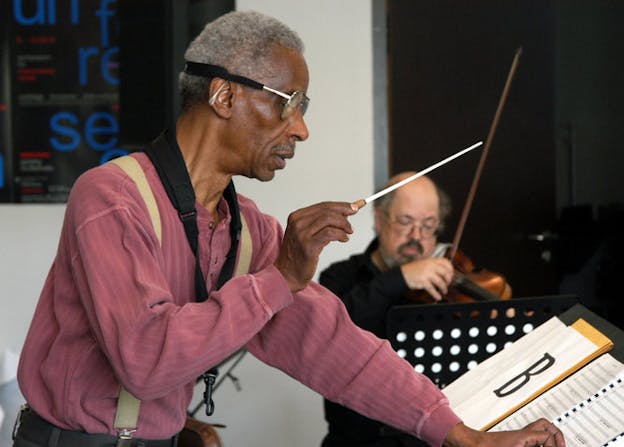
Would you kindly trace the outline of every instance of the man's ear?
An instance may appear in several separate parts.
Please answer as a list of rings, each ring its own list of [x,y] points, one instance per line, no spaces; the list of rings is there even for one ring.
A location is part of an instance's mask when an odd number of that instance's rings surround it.
[[[230,118],[232,111],[233,95],[231,83],[229,81],[218,78],[213,78],[210,83],[210,91],[209,104],[213,109],[216,114],[224,118]]]
[[[382,212],[379,208],[375,207],[374,210],[374,229],[377,235],[378,234],[379,234],[381,230],[383,222],[382,223],[383,215],[382,217]]]

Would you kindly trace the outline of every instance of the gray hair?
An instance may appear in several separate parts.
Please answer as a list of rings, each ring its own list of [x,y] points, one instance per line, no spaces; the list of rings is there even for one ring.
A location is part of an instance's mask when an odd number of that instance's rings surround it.
[[[438,212],[439,216],[438,234],[442,233],[445,228],[447,218],[450,216],[452,209],[452,203],[449,195],[432,180],[437,193],[439,204],[439,208]],[[395,196],[395,190],[390,192],[376,200],[373,205],[375,209],[383,212],[387,212]],[[392,185],[401,180],[395,176],[385,185],[383,189]]]
[[[226,14],[207,24],[200,34],[192,41],[185,53],[185,60],[222,66],[232,73],[249,77],[254,79],[259,75],[268,75],[270,71],[270,65],[271,49],[277,45],[303,53],[304,47],[303,42],[297,34],[286,25],[274,18],[254,11],[234,11]],[[210,82],[209,78],[190,75],[182,72],[179,77],[179,88],[182,100],[182,108],[186,109],[193,105],[207,100]]]

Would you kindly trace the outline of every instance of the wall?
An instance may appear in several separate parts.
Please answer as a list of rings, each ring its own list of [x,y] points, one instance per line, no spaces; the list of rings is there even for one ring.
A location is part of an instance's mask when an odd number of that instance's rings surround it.
[[[297,30],[306,44],[306,54],[311,76],[309,94],[311,101],[306,120],[310,130],[310,140],[297,146],[297,154],[286,170],[278,173],[274,181],[264,184],[244,179],[236,180],[239,192],[255,198],[261,209],[276,216],[284,223],[290,211],[318,201],[331,200],[351,201],[370,195],[373,191],[373,147],[371,5],[369,1],[353,0],[312,2],[280,0],[240,0],[236,9],[255,9],[281,19]],[[242,392],[236,392],[230,381],[225,381],[216,392],[216,414],[211,420],[228,425],[221,432],[225,446],[318,446],[325,430],[321,398],[292,379],[247,355],[233,372],[241,380]],[[41,287],[55,252],[64,209],[62,205],[1,205],[0,210],[0,281],[2,288],[2,310],[0,314],[0,349],[20,350]],[[320,267],[364,248],[372,236],[371,210],[366,208],[350,220],[356,231],[349,243],[329,245],[322,256]]]
[[[624,184],[621,177],[621,169],[624,164],[624,153],[621,149],[621,143],[624,136],[624,90],[621,79],[624,62],[621,56],[624,49],[621,24],[624,17],[624,4],[620,2],[576,0],[556,3],[558,19],[557,37],[556,84],[555,82],[557,133],[557,198],[559,210],[566,207],[589,204],[595,208],[617,203],[624,208]]]
[[[0,315],[0,350],[9,349],[19,351],[23,343],[39,292],[54,256],[57,245],[65,207],[61,205],[0,205],[0,277],[2,308]]]
[[[369,1],[351,0],[338,2],[327,0],[312,2],[277,0],[237,0],[237,10],[256,9],[286,22],[298,32],[306,46],[305,52],[311,78],[308,93],[311,100],[306,119],[310,132],[309,140],[298,145],[295,158],[289,161],[287,169],[278,173],[273,181],[265,184],[245,179],[236,179],[238,191],[254,198],[262,209],[276,216],[285,224],[288,212],[315,202],[329,200],[353,201],[366,196],[373,191],[372,54],[371,6]],[[212,419],[229,427],[221,431],[226,446],[256,445],[261,446],[317,447],[325,431],[321,397],[280,372],[262,364],[248,354],[233,372],[241,381],[242,391],[238,394],[228,380],[217,390],[216,412]],[[356,231],[348,244],[332,244],[324,251],[320,263],[320,269],[332,260],[348,257],[353,252],[363,250],[372,236],[371,209],[365,208],[350,220]]]

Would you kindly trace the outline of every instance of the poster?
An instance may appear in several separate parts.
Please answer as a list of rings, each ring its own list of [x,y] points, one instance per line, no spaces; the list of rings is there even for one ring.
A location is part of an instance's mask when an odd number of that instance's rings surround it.
[[[5,166],[4,193],[0,200],[27,203],[57,203],[66,201],[72,185],[81,173],[126,152],[119,147],[119,48],[118,44],[119,28],[116,0],[10,0],[4,7],[9,9],[6,18],[5,48],[10,48],[1,74],[9,78],[9,97],[5,106],[10,116],[5,144],[3,162]]]
[[[8,162],[10,158],[9,130],[10,126],[8,107],[10,93],[10,89],[8,73],[8,52],[3,50],[7,47],[8,35],[7,5],[0,3],[0,41],[3,49],[0,53],[0,155],[0,203],[11,202],[11,194],[9,184],[9,169]]]
[[[5,84],[4,82],[0,87],[0,203],[9,202],[11,198],[10,190],[9,188],[7,159],[9,161],[9,149],[10,151],[9,138],[8,95]]]

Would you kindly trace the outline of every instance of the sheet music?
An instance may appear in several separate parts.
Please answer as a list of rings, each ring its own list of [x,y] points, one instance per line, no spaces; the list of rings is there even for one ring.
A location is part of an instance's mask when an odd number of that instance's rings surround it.
[[[487,428],[502,416],[525,402],[529,401],[558,378],[566,375],[569,370],[578,366],[582,359],[591,357],[598,347],[574,329],[553,318],[479,365],[443,389],[456,413],[460,415],[467,425],[477,428]],[[585,398],[587,394],[572,394],[569,400],[552,409],[553,417],[557,416]],[[590,395],[607,381],[602,381],[596,386],[588,385]],[[531,374],[530,380],[524,375],[528,368],[537,374]]]
[[[624,431],[623,433],[618,436],[618,437],[607,443],[602,446],[603,447],[624,447]]]
[[[571,375],[568,379],[549,390],[493,427],[490,431],[510,430],[519,429],[531,422],[541,417],[553,421],[570,409],[590,396],[616,378],[618,374],[624,371],[624,365],[609,354],[604,354],[582,369]]]
[[[557,385],[491,429],[493,431],[519,429],[538,418],[543,417],[553,421],[562,430],[568,447],[606,446],[624,446],[624,437],[608,442],[621,434],[624,427],[624,365],[608,354],[604,354],[581,370],[572,375],[569,379]]]
[[[602,445],[621,433],[624,426],[624,372],[619,377],[590,398],[571,409],[555,421],[563,433],[568,447],[581,447]]]

